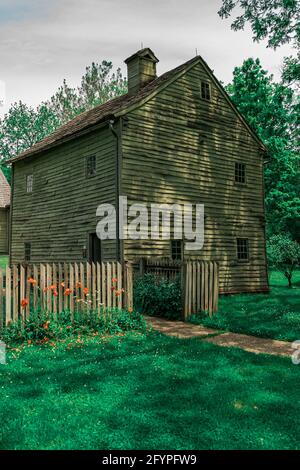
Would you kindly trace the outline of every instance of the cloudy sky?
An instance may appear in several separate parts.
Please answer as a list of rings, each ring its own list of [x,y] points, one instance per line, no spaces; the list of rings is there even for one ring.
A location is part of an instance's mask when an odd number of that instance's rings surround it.
[[[159,74],[180,64],[194,56],[196,48],[214,71],[218,78],[226,83],[231,79],[233,68],[249,56],[260,58],[265,68],[278,77],[283,56],[291,53],[288,45],[275,52],[266,48],[265,43],[253,44],[250,28],[241,33],[230,30],[230,20],[221,20],[217,14],[222,0],[50,0],[0,0],[0,82],[0,93],[5,82],[5,105],[0,108],[0,117],[6,111],[10,103],[20,99],[29,104],[36,105],[41,101],[50,97],[65,77],[71,85],[78,85],[86,66],[93,61],[112,60],[115,66],[121,66],[125,73],[124,59],[140,48],[142,44],[151,47],[160,60],[158,67]]]

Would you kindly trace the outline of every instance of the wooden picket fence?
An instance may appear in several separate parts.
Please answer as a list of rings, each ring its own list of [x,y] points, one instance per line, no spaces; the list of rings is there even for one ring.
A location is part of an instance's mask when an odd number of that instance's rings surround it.
[[[183,277],[182,281],[183,291],[183,313],[184,319],[188,318],[190,315],[198,313],[201,311],[209,312],[210,316],[218,311],[219,281],[219,268],[217,262],[203,261],[187,261],[183,266]]]
[[[0,327],[12,321],[23,320],[29,317],[31,311],[39,308],[54,314],[67,310],[74,312],[83,309],[97,310],[113,308],[133,308],[133,292],[132,267],[130,263],[107,262],[105,263],[35,264],[27,266],[19,265],[7,266],[5,271],[0,268]]]
[[[194,261],[190,260],[182,262],[165,258],[145,258],[136,263],[136,268],[141,276],[148,273],[161,278],[171,281],[175,280],[180,274],[181,282],[183,302],[183,318],[186,319],[193,314],[199,313],[201,311],[206,311],[211,315],[218,311],[219,281],[219,274],[218,263],[214,262],[199,260]]]

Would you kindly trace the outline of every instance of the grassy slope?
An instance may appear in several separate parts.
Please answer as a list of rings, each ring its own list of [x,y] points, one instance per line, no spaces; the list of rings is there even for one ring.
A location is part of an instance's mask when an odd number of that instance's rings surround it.
[[[17,359],[9,358],[8,365],[0,367],[0,412],[1,420],[0,435],[1,449],[250,449],[299,449],[300,434],[299,367],[292,365],[290,360],[251,354],[235,349],[226,349],[203,343],[199,339],[183,340],[151,334],[147,336],[128,336],[105,343],[88,345],[82,349],[52,350],[48,347],[29,346],[22,351]]]
[[[267,337],[291,341],[300,339],[300,270],[295,275],[294,281],[295,285],[293,289],[287,288],[287,281],[281,273],[277,272],[272,273],[270,279],[270,286],[271,290],[270,294],[250,294],[227,296],[222,296],[220,300],[219,313],[211,319],[207,317],[195,320],[208,326],[236,332],[240,332],[262,337]]]

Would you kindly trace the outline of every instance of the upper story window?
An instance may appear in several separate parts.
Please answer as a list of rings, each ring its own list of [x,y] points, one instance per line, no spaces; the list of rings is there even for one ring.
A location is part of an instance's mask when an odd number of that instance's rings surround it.
[[[237,257],[239,261],[248,261],[249,259],[249,243],[248,238],[237,238]]]
[[[26,176],[26,191],[27,193],[31,193],[33,190],[33,175],[31,174]]]
[[[246,181],[246,166],[244,163],[236,162],[235,165],[235,182],[244,184]]]
[[[88,177],[92,177],[96,175],[96,155],[91,155],[86,158],[86,176]]]
[[[201,81],[201,98],[207,100],[211,100],[211,91],[210,84],[207,82]]]
[[[24,260],[28,262],[29,261],[31,260],[31,243],[26,242],[25,244],[24,242]]]
[[[171,243],[171,256],[172,260],[177,260],[181,261],[182,259],[182,241],[180,240],[172,240]]]

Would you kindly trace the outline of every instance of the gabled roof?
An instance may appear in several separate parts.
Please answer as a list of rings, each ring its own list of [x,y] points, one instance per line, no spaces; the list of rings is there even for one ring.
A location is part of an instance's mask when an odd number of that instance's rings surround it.
[[[87,132],[99,124],[122,115],[133,108],[141,104],[149,99],[159,91],[199,62],[203,65],[217,86],[223,94],[233,109],[264,151],[267,149],[237,109],[224,89],[204,60],[199,55],[192,59],[177,67],[165,73],[142,88],[134,95],[128,94],[122,95],[92,109],[80,114],[70,121],[59,128],[48,136],[25,151],[10,160],[9,162],[14,162],[37,154],[74,138],[84,132]]]
[[[0,209],[2,209],[8,207],[10,204],[10,195],[11,191],[10,186],[5,177],[1,169],[0,170]]]

